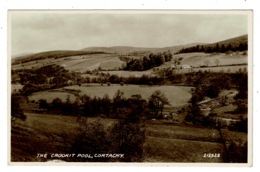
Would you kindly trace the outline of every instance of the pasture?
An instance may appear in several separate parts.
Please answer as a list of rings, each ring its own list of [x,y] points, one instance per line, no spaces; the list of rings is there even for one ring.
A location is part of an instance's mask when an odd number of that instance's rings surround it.
[[[225,66],[211,67],[195,68],[192,69],[193,72],[203,71],[218,72],[233,73],[240,72],[238,71],[243,72],[241,71],[246,72],[247,72],[248,68],[248,66],[246,65],[240,65],[236,66]],[[182,70],[185,71],[185,69]]]
[[[37,101],[41,99],[45,99],[48,103],[50,103],[56,98],[60,98],[64,103],[69,96],[70,100],[70,101],[74,102],[76,98],[75,95],[72,94],[67,92],[61,91],[50,90],[48,91],[42,91],[31,94],[28,98],[30,99],[28,100],[32,100]]]
[[[120,90],[124,92],[124,96],[125,98],[129,98],[131,96],[136,94],[140,94],[144,99],[148,100],[151,95],[157,90],[159,90],[163,93],[165,94],[169,101],[171,106],[176,107],[186,105],[191,97],[191,95],[190,91],[191,87],[177,86],[165,86],[167,85],[159,86],[150,86],[130,85],[126,85],[122,86],[118,84],[114,84],[110,86],[105,85],[101,86],[100,84],[84,84],[80,86],[77,85],[64,87],[64,88],[54,90],[44,91],[33,93],[30,97],[29,95],[29,100],[34,100],[36,101],[40,99],[45,99],[49,102],[50,102],[57,97],[64,101],[65,101],[68,96],[70,96],[70,101],[74,101],[75,97],[74,95],[67,92],[64,89],[67,89],[74,90],[80,90],[80,95],[87,95],[93,97],[99,97],[101,98],[105,96],[103,95],[107,95],[112,99],[117,91]]]
[[[123,61],[115,60],[106,60],[102,62],[101,62],[99,66],[100,69],[103,70],[110,70],[119,69],[124,63]]]
[[[11,84],[11,92],[15,92],[21,90],[23,87],[23,85],[19,84]]]
[[[66,69],[71,71],[84,72],[87,70],[92,70],[96,69],[100,67],[105,70],[108,70],[121,67],[124,62],[123,62],[119,59],[117,55],[103,54],[89,54],[89,55],[69,56],[70,57],[56,58],[58,59],[53,58],[45,59],[18,64],[12,66],[12,69],[16,70],[17,69],[29,69],[36,68],[52,64],[55,64],[63,66]]]
[[[219,134],[217,130],[213,129],[202,128],[186,125],[179,125],[164,123],[157,124],[147,120],[146,127],[146,139],[144,145],[144,152],[145,162],[223,162],[223,158],[225,155],[223,144],[219,143]],[[56,152],[65,153],[69,146],[65,139],[71,139],[76,132],[79,124],[77,121],[77,117],[46,114],[26,113],[27,119],[25,122],[17,121],[12,130],[12,134],[11,157],[13,161],[46,161],[47,159],[36,158],[37,153],[54,153]],[[247,135],[242,133],[237,132],[225,131],[224,135],[226,140],[237,140],[241,139],[246,140]],[[100,118],[101,122],[107,126],[112,126],[116,120],[110,119]],[[203,157],[205,153],[220,153],[220,158],[207,158]],[[88,118],[89,123],[98,119],[96,118]]]
[[[157,137],[152,137],[148,136],[146,139],[145,146],[145,161],[148,162],[184,162],[188,163],[192,162],[219,163],[223,162],[224,150],[224,146],[220,143],[197,141],[196,141],[177,139],[173,139]],[[220,158],[204,158],[204,153],[220,153]]]
[[[224,53],[216,54],[198,53],[187,53],[183,54],[173,55],[173,59],[184,58],[183,59],[181,62],[181,65],[190,65],[194,67],[198,67],[204,65],[209,66],[228,65],[235,65],[244,64],[248,63],[248,57],[247,55],[235,54],[222,54]],[[173,60],[164,64],[167,66],[169,66],[174,64],[174,62]]]

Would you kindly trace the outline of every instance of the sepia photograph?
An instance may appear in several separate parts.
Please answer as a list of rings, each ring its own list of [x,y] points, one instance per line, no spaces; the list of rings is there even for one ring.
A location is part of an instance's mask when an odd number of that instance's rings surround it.
[[[90,163],[117,164],[139,163],[144,164],[159,164],[194,163],[227,165],[232,164],[249,166],[252,162],[252,91],[252,78],[252,11],[248,10],[203,11],[145,10],[76,10],[72,11],[32,10],[8,10],[8,22],[9,98],[9,163],[36,163],[41,165],[55,163],[65,164],[70,163],[78,163],[82,165]]]

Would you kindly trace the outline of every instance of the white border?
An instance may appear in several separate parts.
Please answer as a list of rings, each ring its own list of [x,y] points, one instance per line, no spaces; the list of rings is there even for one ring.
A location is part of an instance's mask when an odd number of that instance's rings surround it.
[[[105,0],[87,1],[71,0],[36,0],[38,1],[30,0],[8,0],[0,3],[1,10],[0,13],[0,24],[1,52],[0,50],[1,58],[1,85],[0,83],[1,97],[0,108],[3,109],[3,113],[0,118],[1,124],[1,138],[6,138],[1,141],[1,147],[0,166],[6,169],[15,171],[20,170],[35,170],[39,171],[39,168],[35,167],[28,168],[26,167],[11,167],[7,166],[7,153],[6,149],[8,145],[6,140],[7,138],[7,87],[7,52],[6,54],[7,46],[7,40],[6,35],[7,31],[6,26],[7,20],[7,10],[10,9],[64,9],[72,10],[77,9],[188,9],[211,9],[215,10],[224,9],[254,9],[254,32],[253,45],[258,45],[259,37],[257,31],[259,28],[259,13],[257,9],[259,5],[257,5],[256,1],[244,0],[171,0],[131,0],[119,0],[115,1],[111,0],[108,2]],[[259,57],[259,52],[255,47],[253,53],[254,57],[253,62],[253,80],[255,81],[253,86],[254,102],[253,106],[254,116],[254,131],[257,132],[259,125],[255,122],[260,120],[257,114],[259,112],[259,108],[257,105],[257,100],[259,100],[259,85],[257,82],[257,75],[259,71],[258,66],[259,60],[256,58]],[[256,134],[254,134],[253,147],[254,151],[253,164],[253,168],[236,168],[234,167],[226,169],[230,171],[250,170],[254,170],[259,167],[258,163],[259,159],[257,154],[259,145],[259,140]],[[209,168],[211,167],[203,168],[193,167],[192,169],[181,167],[179,167],[175,170],[195,170],[197,169],[201,171],[219,171],[225,169],[224,167],[218,168]],[[85,167],[72,167],[74,166],[66,167],[59,169],[65,171],[78,170],[83,170]],[[136,167],[130,167],[122,169],[131,171],[136,169]],[[40,170],[58,169],[56,168],[52,168],[43,167]],[[102,165],[101,170],[107,170],[109,169]],[[109,170],[115,170],[119,167],[110,167]],[[89,170],[98,170],[93,168]],[[163,170],[168,169],[164,167]]]

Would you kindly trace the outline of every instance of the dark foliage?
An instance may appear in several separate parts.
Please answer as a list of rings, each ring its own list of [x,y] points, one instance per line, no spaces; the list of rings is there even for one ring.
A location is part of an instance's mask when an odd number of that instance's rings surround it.
[[[197,45],[192,47],[184,48],[177,52],[176,54],[185,53],[199,52],[212,53],[225,53],[231,51],[235,52],[236,51],[244,51],[248,50],[248,43],[246,42],[241,42],[237,44],[218,44],[218,43],[211,45]]]
[[[11,96],[11,119],[14,120],[19,119],[23,121],[27,120],[26,119],[26,117],[23,112],[23,111],[20,106],[20,100],[24,98],[21,95],[13,94]]]
[[[123,68],[123,70],[138,71],[143,71],[151,69],[151,68],[159,66],[163,64],[168,61],[171,61],[172,57],[172,55],[169,51],[167,52],[159,53],[153,54],[155,53],[151,53],[147,56],[142,57],[144,58],[136,59],[130,59]]]
[[[76,158],[72,161],[89,161],[102,162],[106,161],[129,162],[143,162],[143,145],[145,141],[144,116],[146,115],[147,109],[146,101],[142,99],[140,95],[135,95],[127,100],[126,107],[120,106],[122,115],[121,116],[111,127],[107,126],[99,119],[92,123],[87,121],[86,118],[82,117],[78,120],[79,126],[76,136],[73,140],[71,148],[71,152],[78,154],[102,154],[117,153],[124,154],[124,158],[95,158],[91,159],[81,158]],[[123,105],[126,100],[122,101],[122,92],[118,91],[114,98],[114,101],[117,101],[116,105]]]
[[[245,143],[240,142],[242,141],[236,142],[237,141],[233,141],[229,144],[228,149],[229,161],[232,163],[247,163],[248,161],[248,146],[247,142]]]

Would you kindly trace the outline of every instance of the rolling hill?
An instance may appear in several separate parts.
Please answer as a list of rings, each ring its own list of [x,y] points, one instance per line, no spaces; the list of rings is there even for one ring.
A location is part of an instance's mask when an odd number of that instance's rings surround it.
[[[213,43],[195,43],[183,45],[174,46],[158,48],[133,47],[129,46],[96,47],[90,47],[82,49],[77,51],[67,50],[62,50],[50,51],[32,54],[26,54],[13,58],[12,59],[12,69],[28,69],[35,68],[51,64],[56,64],[64,66],[67,70],[83,72],[87,70],[91,70],[95,69],[100,68],[104,70],[108,70],[119,69],[122,65],[123,61],[119,58],[121,54],[122,55],[130,55],[131,58],[138,58],[142,57],[146,54],[160,52],[169,51],[173,54],[175,54],[181,50],[186,49],[197,47],[197,45],[201,46],[206,47],[205,49],[209,47],[214,47],[218,44],[219,48],[223,45],[227,47],[229,45],[238,46],[241,44],[247,45],[248,39],[248,35],[244,35],[228,39]],[[187,64],[193,66],[199,66],[203,65],[205,61],[209,60],[209,66],[214,65],[218,60],[220,65],[225,65],[244,64],[248,62],[246,56],[240,54],[241,58],[235,58],[225,55],[221,55],[215,56],[209,53],[200,51],[199,52],[193,51],[189,52],[182,52],[182,54],[178,53],[183,59],[182,64]],[[197,52],[194,54],[188,54],[192,52]],[[164,65],[171,65],[170,62]],[[174,56],[175,59],[180,56]]]
[[[23,63],[38,60],[48,59],[50,58],[54,58],[56,59],[66,57],[80,55],[97,54],[104,54],[104,52],[90,51],[80,51],[62,50],[57,50],[55,51],[50,51],[44,52],[33,54],[22,56],[17,57],[13,59],[12,59],[14,64],[16,62]]]
[[[180,49],[179,51],[174,54],[189,53],[199,52],[214,53],[225,53],[231,51],[235,52],[238,51],[247,51],[248,49],[248,35],[243,35],[241,36],[240,36],[225,40],[213,43],[207,44],[202,44],[204,45],[199,44],[189,47]]]
[[[102,52],[119,54],[123,55],[130,54],[138,54],[153,53],[158,52],[169,51],[172,53],[174,53],[178,51],[183,48],[189,47],[202,43],[191,43],[193,44],[189,44],[174,46],[159,48],[150,48],[140,47],[122,46],[102,47],[90,47],[82,49],[81,51],[98,51]]]
[[[230,44],[234,44],[247,43],[248,41],[248,35],[247,34],[245,35],[240,36],[225,40],[214,43],[215,45],[217,43],[222,45],[222,44],[226,45]]]

